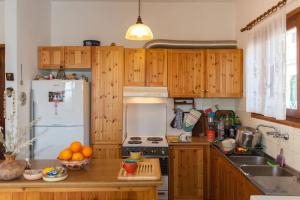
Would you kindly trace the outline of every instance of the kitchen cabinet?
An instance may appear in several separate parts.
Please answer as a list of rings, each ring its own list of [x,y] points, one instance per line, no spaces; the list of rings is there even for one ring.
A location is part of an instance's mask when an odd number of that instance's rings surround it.
[[[146,52],[146,86],[152,86],[167,87],[167,50],[165,49],[147,49]]]
[[[121,157],[121,145],[93,145],[93,158],[98,159],[120,159]]]
[[[207,176],[208,168],[208,162],[207,162],[209,154],[209,145],[170,145],[170,153],[169,157],[170,161],[169,168],[169,192],[170,200],[190,199],[193,200],[197,199],[201,200],[208,199],[206,190],[208,190],[206,186],[208,182]]]
[[[255,186],[237,169],[222,156],[220,152],[212,147],[211,150],[211,175],[210,200],[249,200],[251,195],[263,195],[263,193]]]
[[[130,48],[131,49],[127,48],[125,50],[125,67],[124,80],[125,86],[144,86],[145,84],[145,49],[140,48],[140,49],[134,48],[136,49]]]
[[[240,49],[212,49],[207,51],[207,73],[206,71],[207,87],[206,85],[207,90],[206,97],[243,97],[243,58],[242,60],[243,51]]]
[[[62,66],[64,66],[64,47],[56,47],[52,46],[54,47],[39,47],[38,50],[38,65],[40,69],[58,69]]]
[[[130,49],[126,48],[125,51],[125,72],[124,77],[125,86],[154,86],[167,87],[167,49],[141,49],[143,48],[135,49]]]
[[[80,47],[70,46],[69,46],[64,48],[65,56],[65,63],[64,68],[69,69],[87,69],[91,68],[91,47],[87,46]]]
[[[39,63],[38,65],[39,69],[59,69],[61,66],[66,69],[90,69],[91,67],[91,55],[92,47],[84,46],[65,46],[67,47],[62,46],[58,47],[53,46],[50,46],[46,47],[39,47],[38,51],[38,55]]]
[[[92,51],[92,109],[91,123],[92,137],[92,144],[121,144],[122,142],[123,107],[123,86],[124,64],[124,47],[94,47]]]
[[[241,49],[213,49],[201,50],[173,49],[168,51],[168,83],[169,93],[171,97],[184,98],[184,97],[203,98],[213,98],[217,97],[232,98],[243,97],[243,53]]]
[[[178,49],[172,49],[168,51],[168,82],[169,96],[172,97],[205,97],[205,50]]]

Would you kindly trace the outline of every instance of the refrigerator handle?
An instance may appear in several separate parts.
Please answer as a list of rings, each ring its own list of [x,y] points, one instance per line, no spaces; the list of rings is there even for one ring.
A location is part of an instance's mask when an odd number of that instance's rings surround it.
[[[31,121],[35,120],[35,104],[33,96],[33,90],[31,90],[30,100],[31,104],[30,108],[31,112],[30,111],[31,118],[30,116]],[[34,157],[35,141],[34,141],[32,145],[31,145],[29,149],[30,151],[30,159],[33,159]],[[35,128],[33,127],[31,127],[30,135],[30,139],[34,138],[35,136]]]

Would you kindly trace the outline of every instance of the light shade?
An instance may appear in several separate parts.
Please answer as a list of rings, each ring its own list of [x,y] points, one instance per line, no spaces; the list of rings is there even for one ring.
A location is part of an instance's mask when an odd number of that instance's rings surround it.
[[[153,34],[150,28],[146,25],[142,23],[137,23],[129,27],[126,33],[126,34],[125,38],[129,40],[137,40],[141,41],[146,40],[152,40],[153,38]]]

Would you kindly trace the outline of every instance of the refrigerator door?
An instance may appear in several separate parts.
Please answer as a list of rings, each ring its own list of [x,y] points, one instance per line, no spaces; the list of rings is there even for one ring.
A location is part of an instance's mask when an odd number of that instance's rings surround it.
[[[71,142],[75,141],[79,141],[83,144],[85,145],[89,145],[87,136],[83,134],[84,128],[83,126],[79,126],[77,127],[34,127],[34,136],[38,138],[37,139],[34,143],[33,148],[33,158],[36,159],[56,159],[58,156],[60,151],[66,148],[70,145]]]
[[[85,81],[81,80],[41,80],[39,81],[32,81],[32,98],[33,100],[32,105],[33,119],[39,119],[36,126],[65,126],[84,125],[84,95]]]

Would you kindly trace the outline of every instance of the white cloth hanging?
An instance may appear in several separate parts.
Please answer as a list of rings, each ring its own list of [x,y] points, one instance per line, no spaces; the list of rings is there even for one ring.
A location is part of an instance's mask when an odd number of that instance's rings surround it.
[[[246,111],[261,114],[265,116],[273,117],[279,120],[286,120],[286,41],[286,13],[284,8],[283,8],[252,29],[249,33],[249,38],[246,50]]]

